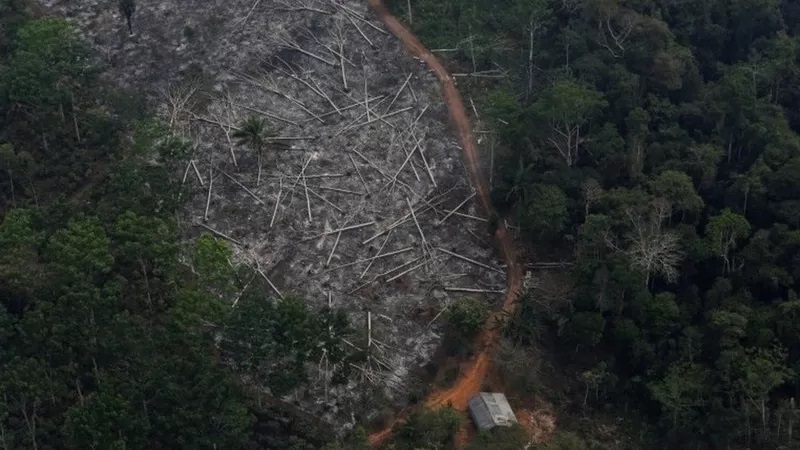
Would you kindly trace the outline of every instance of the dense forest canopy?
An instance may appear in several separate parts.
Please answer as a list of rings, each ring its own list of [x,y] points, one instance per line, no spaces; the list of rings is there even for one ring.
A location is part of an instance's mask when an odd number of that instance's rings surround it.
[[[512,215],[535,254],[553,254],[574,262],[574,292],[549,309],[527,296],[507,332],[520,344],[552,342],[579,387],[574,402],[578,409],[637,408],[651,425],[652,446],[666,448],[795,448],[800,354],[797,289],[800,278],[800,69],[798,64],[799,2],[774,0],[668,1],[636,0],[394,0],[392,5],[429,47],[448,57],[465,76],[456,79],[489,116],[490,127],[499,133],[493,191],[496,206]]]
[[[345,316],[337,311],[311,311],[301,298],[270,299],[252,269],[234,264],[226,242],[205,234],[187,244],[175,217],[184,195],[179,175],[191,148],[149,115],[142,99],[103,83],[90,51],[73,27],[62,19],[34,18],[24,1],[0,0],[0,319],[0,449],[230,449],[237,448],[320,449],[337,438],[318,420],[278,400],[307,381],[306,363],[326,352],[334,364],[352,356],[342,349],[341,338],[351,332]],[[343,370],[333,381],[343,382],[348,374]]]

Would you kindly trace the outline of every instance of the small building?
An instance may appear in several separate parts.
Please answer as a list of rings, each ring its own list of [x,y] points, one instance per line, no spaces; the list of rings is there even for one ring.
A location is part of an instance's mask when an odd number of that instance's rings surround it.
[[[488,430],[498,426],[508,427],[518,422],[515,415],[508,402],[506,396],[502,393],[495,393],[481,392],[472,397],[469,401],[469,410],[471,418],[475,423],[479,430]]]

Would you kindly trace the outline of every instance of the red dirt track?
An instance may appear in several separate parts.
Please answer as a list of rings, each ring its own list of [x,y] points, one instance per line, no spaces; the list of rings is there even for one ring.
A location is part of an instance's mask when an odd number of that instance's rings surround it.
[[[427,407],[437,407],[451,405],[457,410],[465,412],[469,398],[480,390],[491,365],[491,356],[498,338],[499,327],[495,327],[497,318],[502,319],[513,313],[518,295],[522,288],[523,274],[513,242],[504,223],[500,220],[494,238],[501,251],[507,267],[507,290],[502,309],[490,317],[478,339],[475,356],[465,363],[454,385],[449,388],[432,392],[424,402]],[[403,42],[408,53],[422,60],[436,76],[442,88],[444,100],[448,108],[451,125],[459,139],[471,182],[476,192],[479,205],[485,214],[490,215],[494,212],[485,175],[481,172],[477,148],[472,133],[472,127],[461,96],[456,88],[452,77],[439,60],[402,24],[392,15],[381,0],[367,0],[370,6],[378,18],[392,34]],[[385,429],[369,436],[370,445],[377,447],[389,437],[392,429],[391,425]]]

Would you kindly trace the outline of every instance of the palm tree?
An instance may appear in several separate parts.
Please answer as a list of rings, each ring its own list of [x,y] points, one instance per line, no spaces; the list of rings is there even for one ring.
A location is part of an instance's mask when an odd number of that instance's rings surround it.
[[[251,147],[257,156],[258,173],[256,187],[260,184],[262,169],[261,164],[262,150],[266,142],[267,138],[272,136],[271,132],[267,126],[264,120],[254,117],[250,117],[242,122],[237,130],[233,134],[239,145],[247,145]]]

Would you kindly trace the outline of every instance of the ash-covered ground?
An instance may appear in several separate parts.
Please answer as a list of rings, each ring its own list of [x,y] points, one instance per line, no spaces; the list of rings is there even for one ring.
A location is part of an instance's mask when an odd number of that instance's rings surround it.
[[[230,240],[239,261],[252,267],[282,294],[298,294],[319,308],[329,304],[346,310],[375,357],[375,363],[358,368],[349,387],[329,388],[324,379],[291,397],[302,407],[342,424],[350,420],[355,398],[363,383],[384,387],[389,397],[402,404],[413,369],[427,363],[440,342],[442,320],[436,318],[446,306],[471,295],[485,296],[494,303],[501,295],[464,292],[455,289],[503,291],[506,277],[488,245],[487,222],[476,210],[458,146],[447,125],[447,113],[435,78],[371,17],[365,1],[305,0],[137,0],[131,36],[114,0],[41,0],[50,12],[71,19],[92,43],[113,84],[144,92],[173,130],[196,145],[190,166],[176,175],[191,187],[192,197],[182,215],[188,239],[208,231]],[[259,181],[258,158],[250,146],[237,145],[232,133],[249,117],[264,118],[271,136],[264,147]]]

